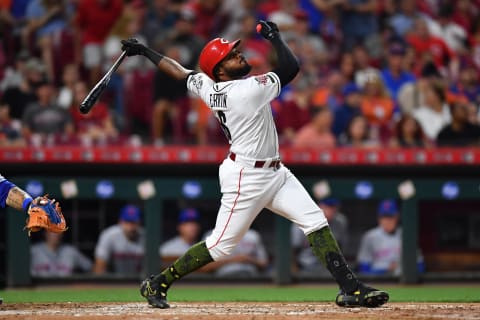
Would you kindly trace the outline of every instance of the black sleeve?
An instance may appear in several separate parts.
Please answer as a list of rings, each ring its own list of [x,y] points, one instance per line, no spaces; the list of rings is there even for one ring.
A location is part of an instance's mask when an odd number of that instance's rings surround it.
[[[271,42],[276,52],[277,56],[277,67],[272,70],[273,72],[277,74],[280,80],[282,88],[295,78],[299,71],[299,64],[297,59],[280,36],[279,36],[272,39]]]

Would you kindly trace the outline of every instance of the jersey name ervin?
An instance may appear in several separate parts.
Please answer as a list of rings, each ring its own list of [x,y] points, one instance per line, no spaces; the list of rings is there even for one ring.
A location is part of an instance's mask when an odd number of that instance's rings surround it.
[[[210,107],[213,109],[227,109],[227,102],[226,104],[227,98],[227,94],[225,93],[214,93],[210,94]]]

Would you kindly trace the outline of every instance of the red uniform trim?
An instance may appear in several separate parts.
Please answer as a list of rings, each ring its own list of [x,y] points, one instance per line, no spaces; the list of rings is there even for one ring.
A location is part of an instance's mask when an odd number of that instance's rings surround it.
[[[220,236],[216,242],[215,244],[208,248],[209,250],[215,247],[219,243],[223,236],[231,219],[232,215],[237,203],[237,201],[240,195],[240,190],[242,174],[244,168],[243,167],[240,171],[238,182],[238,184],[237,195],[235,199],[226,224]]]

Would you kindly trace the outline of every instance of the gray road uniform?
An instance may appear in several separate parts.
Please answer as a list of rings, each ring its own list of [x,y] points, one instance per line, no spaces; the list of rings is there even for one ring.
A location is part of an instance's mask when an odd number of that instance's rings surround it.
[[[84,255],[77,249],[70,245],[64,244],[59,247],[56,251],[52,251],[44,242],[35,244],[31,248],[31,275],[38,277],[63,277],[72,275],[76,271],[89,272],[92,268],[92,261]]]
[[[108,262],[111,267],[113,272],[119,274],[137,274],[142,271],[144,253],[145,235],[143,228],[140,228],[138,238],[134,241],[130,241],[124,234],[122,228],[118,225],[114,225],[101,232],[99,240],[95,249],[95,257]]]

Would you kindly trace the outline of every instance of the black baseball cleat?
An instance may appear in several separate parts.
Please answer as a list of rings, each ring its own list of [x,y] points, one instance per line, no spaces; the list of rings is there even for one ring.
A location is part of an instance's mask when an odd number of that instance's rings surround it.
[[[359,286],[355,292],[348,294],[341,290],[336,299],[336,305],[343,307],[361,307],[374,308],[382,305],[389,300],[389,294],[384,291],[378,290],[374,288],[366,286],[363,284],[359,284]]]
[[[170,306],[167,301],[167,295],[168,285],[162,282],[155,281],[153,275],[142,281],[140,288],[140,292],[142,296],[146,298],[148,302],[152,307],[164,309],[169,308]]]

